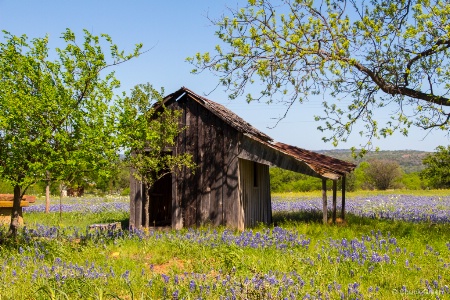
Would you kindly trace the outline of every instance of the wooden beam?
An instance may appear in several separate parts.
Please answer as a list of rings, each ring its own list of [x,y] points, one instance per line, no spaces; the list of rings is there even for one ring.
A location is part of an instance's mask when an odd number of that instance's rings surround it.
[[[342,199],[341,216],[342,220],[345,220],[345,201],[346,183],[346,177],[345,174],[342,178]]]
[[[322,178],[322,176],[313,170],[309,165],[304,162],[298,160],[291,156],[287,154],[283,153],[276,149],[263,142],[257,141],[248,136],[244,135],[243,134],[241,143],[239,149],[239,158],[257,162],[263,164],[280,167],[280,168],[315,177]]]
[[[323,210],[323,224],[327,224],[327,203],[326,186],[326,179],[324,178],[322,178],[322,192]]]
[[[337,180],[333,180],[333,201],[332,206],[333,204],[332,211],[332,223],[335,224],[336,222],[336,211],[337,193]]]

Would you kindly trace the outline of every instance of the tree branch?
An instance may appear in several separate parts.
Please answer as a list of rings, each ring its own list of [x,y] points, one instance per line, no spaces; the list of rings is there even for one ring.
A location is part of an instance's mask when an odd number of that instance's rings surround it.
[[[341,60],[353,66],[358,70],[368,75],[379,88],[384,92],[393,96],[397,95],[401,95],[410,97],[432,103],[444,106],[450,106],[450,99],[445,97],[426,93],[420,91],[405,87],[388,83],[384,79],[374,72],[361,64],[353,60],[344,57],[340,57],[340,61]]]
[[[438,53],[450,48],[450,40],[438,40],[432,47],[420,53],[411,59],[408,63],[406,67],[406,71],[404,75],[405,86],[408,86],[408,79],[411,69],[412,65],[419,60],[425,57],[427,57],[436,53]],[[439,47],[439,46],[443,46],[444,47]]]

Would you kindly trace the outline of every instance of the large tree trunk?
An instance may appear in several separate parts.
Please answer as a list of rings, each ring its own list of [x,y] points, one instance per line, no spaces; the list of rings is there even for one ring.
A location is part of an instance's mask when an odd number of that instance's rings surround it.
[[[60,219],[60,223],[62,220],[62,203],[63,193],[63,189],[64,187],[62,183],[60,183],[59,188],[60,190],[59,197],[60,195],[59,200],[59,209]]]
[[[50,181],[47,181],[46,189],[45,194],[46,199],[45,208],[45,213],[49,213],[50,207]]]
[[[46,199],[45,206],[45,213],[49,213],[50,207],[50,174],[47,170],[46,174],[47,176],[45,195]]]
[[[8,236],[13,236],[14,238],[17,234],[21,212],[21,208],[20,204],[21,200],[21,188],[19,185],[15,185],[17,186],[14,186],[14,193],[13,206],[11,216],[11,221]]]
[[[147,186],[146,193],[144,200],[144,226],[145,228],[149,228],[150,223],[149,221],[150,217],[149,213],[150,207],[150,188],[148,187]]]

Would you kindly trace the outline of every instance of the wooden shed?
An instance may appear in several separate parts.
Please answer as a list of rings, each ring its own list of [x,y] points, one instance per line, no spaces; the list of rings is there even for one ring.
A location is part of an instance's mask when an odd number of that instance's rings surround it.
[[[132,175],[130,185],[130,227],[142,227],[148,217],[150,226],[170,226],[175,229],[206,224],[221,225],[241,230],[261,223],[270,223],[272,219],[269,166],[275,166],[316,177],[322,178],[324,184],[327,179],[336,180],[344,177],[355,168],[354,164],[274,141],[271,137],[263,133],[223,106],[196,94],[184,87],[165,97],[164,102],[168,108],[183,110],[180,125],[187,128],[176,139],[175,146],[167,150],[169,154],[191,153],[197,166],[194,175],[188,170],[180,170],[175,173],[167,175],[154,184],[150,192],[150,207],[149,216],[144,216],[143,201],[146,189]],[[345,200],[345,183],[342,195],[343,205]],[[334,204],[336,200],[336,184],[334,184]],[[326,206],[326,193],[324,200]]]

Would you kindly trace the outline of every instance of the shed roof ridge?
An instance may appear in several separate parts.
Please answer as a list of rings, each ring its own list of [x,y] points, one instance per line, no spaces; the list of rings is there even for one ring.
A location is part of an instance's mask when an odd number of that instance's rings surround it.
[[[235,113],[223,105],[207,98],[203,96],[197,94],[191,90],[183,86],[179,91],[183,91],[190,95],[190,96],[202,101],[203,106],[205,107],[230,125],[242,132],[254,135],[263,140],[268,141],[273,141],[273,139],[269,136],[253,126]],[[176,92],[171,95],[177,94]]]

